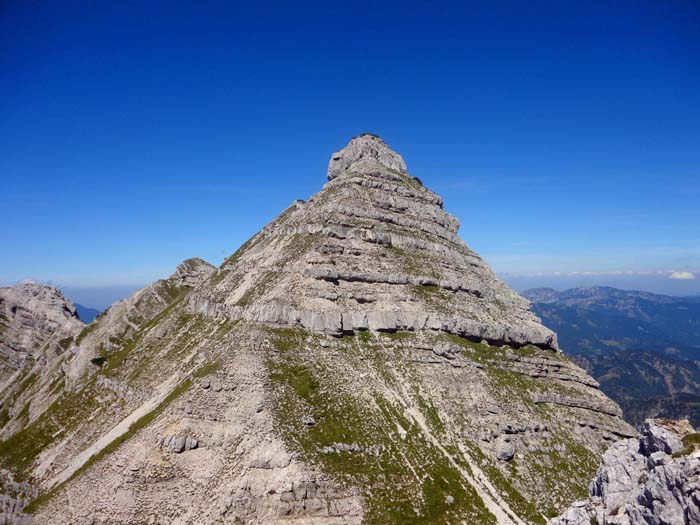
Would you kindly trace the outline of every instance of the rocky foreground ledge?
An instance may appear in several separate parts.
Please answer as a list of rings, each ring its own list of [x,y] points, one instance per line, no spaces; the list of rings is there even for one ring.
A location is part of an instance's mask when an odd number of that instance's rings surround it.
[[[640,438],[626,439],[616,443],[604,454],[596,476],[590,486],[588,499],[574,503],[563,515],[550,521],[551,525],[700,525],[700,433],[696,433],[687,420],[677,421],[660,419],[646,421]]]

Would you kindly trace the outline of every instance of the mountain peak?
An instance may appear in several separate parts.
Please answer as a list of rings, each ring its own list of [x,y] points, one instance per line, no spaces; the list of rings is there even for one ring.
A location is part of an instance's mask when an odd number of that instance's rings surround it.
[[[518,347],[530,344],[557,350],[556,335],[542,325],[524,300],[497,278],[487,264],[457,236],[459,221],[442,208],[442,199],[406,172],[405,161],[376,135],[362,135],[352,139],[347,146],[332,156],[329,168],[329,182],[307,202],[292,205],[224,262],[213,280],[188,297],[192,312],[240,320],[295,327],[337,336],[364,331],[446,333],[498,345],[508,344]]]
[[[174,274],[169,278],[178,281],[182,284],[193,286],[197,284],[210,275],[215,271],[215,267],[206,261],[198,257],[195,257],[185,260],[178,265]]]
[[[351,139],[347,145],[339,151],[332,154],[328,168],[328,180],[332,180],[345,173],[350,172],[367,173],[377,169],[377,165],[399,172],[406,173],[406,165],[401,155],[393,150],[377,135],[366,133]]]

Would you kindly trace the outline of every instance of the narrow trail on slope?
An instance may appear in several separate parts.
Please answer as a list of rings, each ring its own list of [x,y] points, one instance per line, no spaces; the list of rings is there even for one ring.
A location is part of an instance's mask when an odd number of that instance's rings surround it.
[[[178,384],[178,374],[176,373],[163,382],[158,385],[156,395],[146,401],[91,445],[73,458],[66,468],[47,482],[46,486],[50,489],[66,481],[76,472],[93,456],[100,452],[116,439],[128,432],[132,424],[159,406]]]
[[[496,518],[499,525],[528,525],[513,512],[506,501],[501,497],[480,468],[473,462],[468,454],[462,454],[474,476],[461,466],[443,446],[431,431],[419,409],[412,403],[406,403],[408,412],[424,434],[436,448],[442,452],[454,468],[458,470],[463,478],[472,486],[487,508]],[[399,382],[401,390],[401,397],[406,401],[412,399],[405,391],[403,383]]]
[[[157,394],[143,403],[130,414],[118,423],[86,449],[76,456],[72,460],[61,472],[49,480],[45,485],[47,489],[51,489],[66,481],[95,455],[100,452],[115,440],[128,432],[132,424],[158,407],[173,391],[184,378],[189,376],[195,369],[191,369],[184,374],[176,372],[156,387]],[[196,347],[183,360],[183,365],[190,363],[197,354]]]

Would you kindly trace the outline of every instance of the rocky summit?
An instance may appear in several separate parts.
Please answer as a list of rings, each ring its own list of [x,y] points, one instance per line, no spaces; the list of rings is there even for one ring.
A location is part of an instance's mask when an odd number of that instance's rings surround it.
[[[113,306],[89,325],[63,338],[58,352],[49,353],[43,363],[28,362],[0,395],[5,413],[0,456],[8,481],[2,487],[21,487],[34,524],[462,524],[542,524],[588,494],[588,485],[606,448],[622,438],[635,438],[636,432],[622,420],[619,407],[599,390],[596,382],[558,350],[556,337],[458,236],[459,221],[444,211],[442,199],[409,174],[402,157],[375,135],[361,135],[331,157],[325,187],[307,201],[296,201],[216,268],[197,258],[183,262],[171,277],[154,283]]]

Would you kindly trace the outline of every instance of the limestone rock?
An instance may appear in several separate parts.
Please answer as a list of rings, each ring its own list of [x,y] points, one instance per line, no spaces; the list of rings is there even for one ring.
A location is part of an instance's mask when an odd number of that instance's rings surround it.
[[[57,351],[66,350],[63,346],[59,347],[58,342],[80,331],[84,326],[77,313],[74,304],[64,297],[56,287],[27,282],[8,288],[0,288],[0,382],[4,382],[14,372],[22,368],[30,358],[39,359],[44,358],[48,346],[54,345]]]
[[[159,443],[159,447],[168,451],[179,454],[191,450],[198,448],[199,444],[198,440],[188,435],[183,434],[167,435],[160,439]]]
[[[376,163],[390,170],[406,173],[406,166],[402,157],[387,146],[379,137],[369,134],[365,134],[353,139],[347,147],[333,154],[329,163],[327,177],[331,180],[349,171],[356,171],[360,172],[364,169],[372,169],[372,165]]]
[[[496,456],[498,460],[504,461],[508,461],[512,460],[515,454],[515,448],[513,443],[509,440],[503,439],[499,439],[496,446]]]
[[[691,525],[700,523],[700,450],[696,450],[691,446],[684,448],[683,439],[690,435],[697,436],[687,421],[646,420],[640,439],[627,439],[615,443],[604,455],[596,476],[590,486],[590,497],[587,501],[577,502],[559,517],[550,521],[550,525],[589,525],[594,522],[603,525]]]
[[[296,202],[225,262],[216,274],[217,286],[199,287],[187,298],[190,311],[216,317],[301,328],[336,336],[367,330],[375,332],[418,331],[441,331],[496,345],[530,345],[557,350],[556,334],[544,327],[529,309],[529,303],[506,286],[457,235],[459,221],[444,211],[442,199],[408,174],[403,159],[376,136],[364,135],[352,139],[349,144],[330,159],[327,185],[306,202]]]
[[[187,286],[194,286],[200,283],[209,277],[215,272],[216,268],[207,262],[199,258],[191,258],[184,261],[177,266],[175,273],[169,278],[179,284]]]

